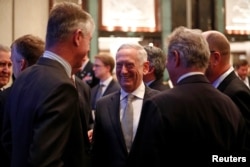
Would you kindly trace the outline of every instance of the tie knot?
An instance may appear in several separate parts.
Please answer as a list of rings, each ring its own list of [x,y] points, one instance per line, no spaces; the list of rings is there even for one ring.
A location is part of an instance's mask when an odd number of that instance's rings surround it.
[[[133,100],[134,96],[133,94],[128,94],[127,97],[127,101],[131,101],[130,102]]]

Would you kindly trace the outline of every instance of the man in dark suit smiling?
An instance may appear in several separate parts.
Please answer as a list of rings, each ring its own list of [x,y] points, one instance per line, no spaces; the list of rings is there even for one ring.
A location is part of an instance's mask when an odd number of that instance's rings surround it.
[[[143,75],[148,72],[149,65],[146,52],[142,46],[137,44],[123,44],[118,50],[116,56],[116,75],[121,88],[122,89],[101,98],[96,105],[96,113],[93,137],[93,163],[95,167],[105,166],[112,167],[146,166],[147,165],[142,163],[146,161],[140,155],[142,152],[141,148],[149,146],[139,144],[145,139],[140,136],[145,132],[144,126],[153,118],[148,113],[140,111],[145,100],[159,92],[149,88],[143,82]],[[158,166],[158,161],[152,160],[148,166]],[[131,102],[128,97],[128,96],[132,96]],[[145,131],[151,131],[150,128]],[[131,117],[131,119],[126,119]]]

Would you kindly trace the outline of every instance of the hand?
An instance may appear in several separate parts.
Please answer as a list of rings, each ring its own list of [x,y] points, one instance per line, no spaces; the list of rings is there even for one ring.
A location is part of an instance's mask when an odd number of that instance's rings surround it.
[[[88,138],[90,142],[92,142],[93,130],[93,129],[89,130],[88,130],[87,134],[88,132]]]

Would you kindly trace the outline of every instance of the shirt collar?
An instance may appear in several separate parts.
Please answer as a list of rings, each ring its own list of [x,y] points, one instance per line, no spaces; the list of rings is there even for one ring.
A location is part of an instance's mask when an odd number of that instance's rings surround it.
[[[54,53],[49,51],[45,51],[43,55],[43,57],[51,59],[56,61],[60,63],[64,68],[66,72],[69,77],[70,78],[71,78],[72,68],[70,64],[68,62],[58,55]]]
[[[204,73],[200,72],[190,72],[185,74],[184,74],[178,78],[180,79],[177,80],[177,84],[178,83],[185,78],[186,78],[193,75],[204,75]]]
[[[216,88],[217,88],[224,79],[233,71],[234,71],[234,68],[232,66],[224,73],[211,84]]]
[[[111,75],[110,77],[105,80],[106,81],[100,82],[100,86],[101,84],[104,85],[106,87],[109,85],[113,78]]]
[[[135,90],[131,93],[133,95],[140,99],[143,99],[144,98],[145,90],[146,89],[144,84],[145,83],[141,82],[140,86]],[[122,100],[130,93],[125,92],[122,88],[121,91],[120,100]]]

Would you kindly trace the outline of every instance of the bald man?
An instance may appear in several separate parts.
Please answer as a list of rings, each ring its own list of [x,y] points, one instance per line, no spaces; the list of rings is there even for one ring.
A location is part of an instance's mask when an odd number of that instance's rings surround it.
[[[246,85],[235,75],[234,69],[230,62],[230,44],[228,40],[225,35],[220,32],[216,31],[206,31],[202,33],[204,37],[207,41],[209,46],[210,52],[210,62],[205,74],[214,87],[229,96],[239,108],[246,121],[248,130],[250,135],[250,91]]]

